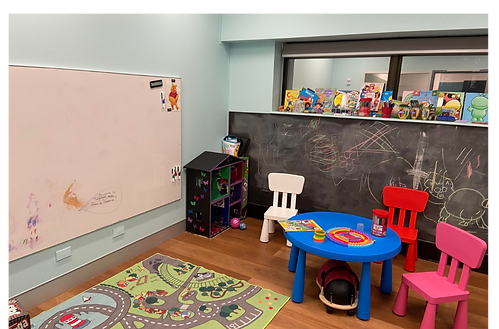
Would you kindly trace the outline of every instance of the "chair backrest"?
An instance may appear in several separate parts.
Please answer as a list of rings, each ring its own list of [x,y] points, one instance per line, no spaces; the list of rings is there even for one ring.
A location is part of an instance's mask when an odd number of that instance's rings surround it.
[[[439,222],[436,227],[436,247],[441,251],[441,255],[437,271],[440,276],[444,276],[448,258],[448,256],[452,257],[451,265],[448,274],[447,281],[454,284],[459,264],[462,261],[463,267],[459,282],[459,289],[465,290],[468,283],[470,272],[470,268],[478,268],[481,264],[487,248],[487,244],[481,239],[459,228],[444,222]]]
[[[270,173],[268,176],[269,189],[274,192],[273,201],[273,207],[278,207],[279,195],[282,192],[282,199],[281,208],[287,208],[288,194],[291,194],[290,209],[296,209],[296,195],[302,193],[303,188],[305,179],[303,176],[283,173]]]
[[[394,226],[393,221],[394,221],[395,209],[399,209],[399,214],[397,226],[403,227],[405,222],[406,211],[410,211],[410,218],[408,228],[415,229],[417,213],[423,211],[426,207],[429,196],[427,192],[406,188],[391,186],[387,186],[383,188],[383,201],[384,205],[389,207],[389,211],[388,226]]]

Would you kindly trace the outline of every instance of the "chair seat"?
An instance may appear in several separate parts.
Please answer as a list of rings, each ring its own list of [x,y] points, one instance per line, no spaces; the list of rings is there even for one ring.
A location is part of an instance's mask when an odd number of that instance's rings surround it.
[[[435,272],[420,272],[418,273],[406,273],[402,275],[402,282],[406,284],[415,291],[422,297],[432,304],[437,304],[456,301],[467,300],[470,292],[459,289],[458,285],[447,282],[447,277],[440,276]]]
[[[270,219],[271,220],[284,221],[296,215],[298,211],[297,209],[284,208],[280,208],[271,206],[264,214],[264,218]]]
[[[413,243],[417,240],[418,230],[416,229],[411,229],[407,227],[402,227],[395,225],[393,226],[389,226],[390,228],[396,232],[399,236],[402,242],[407,243]]]

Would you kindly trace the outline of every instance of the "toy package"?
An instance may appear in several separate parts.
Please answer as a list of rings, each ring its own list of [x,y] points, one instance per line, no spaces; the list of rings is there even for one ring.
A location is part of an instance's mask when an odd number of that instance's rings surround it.
[[[393,91],[383,91],[381,98],[381,100],[379,108],[380,110],[383,107],[384,103],[391,103],[393,96]]]
[[[329,115],[333,113],[332,111],[334,98],[336,89],[332,88],[316,88],[315,92],[318,96],[318,99],[316,103],[316,109],[316,113],[325,114]],[[321,103],[320,107],[317,107],[317,103]]]
[[[284,111],[289,112],[293,112],[294,104],[297,99],[300,92],[299,90],[286,90],[285,98],[284,103]]]
[[[469,93],[465,93],[465,97],[464,106],[462,112],[462,120],[473,123],[488,123],[488,93]]]
[[[313,108],[318,98],[318,95],[312,90],[308,88],[303,88],[300,92],[298,98],[298,99],[303,101],[304,105],[305,111],[313,111]]]
[[[360,91],[359,100],[362,98],[371,98],[369,109],[370,112],[378,112],[379,106],[381,101],[381,97],[384,87],[384,83],[372,83],[368,82],[362,84]],[[360,109],[360,104],[357,104],[357,109]]]
[[[335,94],[335,96],[333,108],[334,108],[336,113],[341,113],[341,110],[353,110],[357,107],[357,103],[359,98],[359,91],[355,90],[337,90]]]
[[[446,112],[452,114],[456,121],[461,119],[461,117],[465,92],[451,92],[439,91],[437,101],[437,113],[440,108],[444,117]]]
[[[26,312],[17,299],[10,299],[9,302],[9,329],[30,329],[30,315]]]
[[[424,91],[415,90],[413,93],[412,100],[418,101],[419,104],[422,108],[431,106],[436,107],[438,95],[438,91],[437,90],[429,91]]]

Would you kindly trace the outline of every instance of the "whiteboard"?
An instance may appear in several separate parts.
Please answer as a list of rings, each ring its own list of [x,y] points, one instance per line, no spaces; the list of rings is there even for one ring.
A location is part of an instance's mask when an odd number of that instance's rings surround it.
[[[181,199],[181,183],[179,179],[172,179],[172,169],[181,167],[181,79],[175,78],[35,67],[9,66],[9,261],[16,259],[172,202]],[[172,84],[176,85],[176,108],[169,101]]]

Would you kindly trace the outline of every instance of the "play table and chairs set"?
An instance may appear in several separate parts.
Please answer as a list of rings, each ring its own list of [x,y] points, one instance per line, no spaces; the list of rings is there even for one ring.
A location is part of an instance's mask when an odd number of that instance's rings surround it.
[[[303,176],[281,173],[271,173],[268,178],[269,188],[274,194],[273,205],[265,212],[260,239],[261,242],[269,242],[269,233],[275,233],[274,225],[277,220],[284,228],[284,234],[291,249],[287,268],[295,273],[291,298],[293,302],[303,303],[307,252],[328,259],[320,269],[316,281],[320,289],[319,299],[326,305],[327,313],[332,313],[334,309],[347,311],[349,316],[356,314],[360,320],[369,320],[371,311],[371,263],[381,263],[380,291],[387,294],[392,292],[392,258],[400,254],[402,242],[408,244],[404,270],[408,272],[403,274],[392,312],[400,317],[406,314],[409,287],[427,301],[421,328],[434,328],[438,304],[450,302],[458,302],[454,322],[454,329],[467,328],[467,302],[470,294],[466,289],[471,269],[480,267],[488,245],[484,241],[465,231],[444,222],[437,223],[435,245],[442,252],[437,272],[416,272],[415,265],[417,258],[417,241],[416,216],[425,209],[429,195],[425,192],[408,188],[388,186],[383,189],[383,203],[388,209],[373,209],[372,219],[345,213],[333,212],[310,212],[298,214],[296,207],[296,196],[302,193],[305,180]],[[298,232],[286,229],[286,222],[308,223],[313,221],[314,227]],[[359,279],[346,262],[356,262],[363,263]],[[462,268],[459,282],[455,282],[457,271],[461,262]],[[449,256],[451,263],[447,276],[445,274]],[[289,194],[291,202],[287,204]]]

